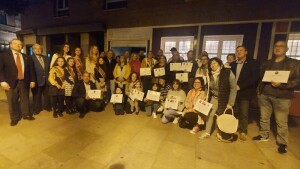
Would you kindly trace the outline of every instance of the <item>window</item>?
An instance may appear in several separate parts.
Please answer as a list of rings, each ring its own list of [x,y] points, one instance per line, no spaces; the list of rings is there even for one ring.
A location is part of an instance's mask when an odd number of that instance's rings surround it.
[[[7,15],[4,11],[0,11],[0,24],[7,25]]]
[[[287,45],[288,45],[289,50],[287,52],[287,56],[288,56],[295,59],[300,60],[300,33],[296,33],[298,34],[289,34],[288,39]]]
[[[117,9],[127,8],[127,0],[104,0],[105,3],[104,10],[108,10]]]
[[[181,57],[182,57],[186,60],[187,60],[187,56],[186,55],[189,50],[193,50],[193,43],[194,37],[192,36],[179,36],[177,37],[162,37],[161,40],[161,48],[164,52],[165,57],[166,55],[167,60],[171,57],[172,57],[171,51],[170,51],[172,47],[176,47]]]
[[[56,1],[55,6],[55,15],[56,17],[67,16],[69,15],[69,7],[68,0],[56,0],[55,3]]]
[[[214,36],[204,36],[203,50],[207,52],[210,58],[215,57],[219,57],[224,63],[228,62],[226,60],[227,54],[231,53],[235,53],[236,47],[242,44],[243,39],[243,35],[216,35]]]
[[[1,41],[0,42],[0,53],[6,51],[10,50],[9,49],[9,42]]]

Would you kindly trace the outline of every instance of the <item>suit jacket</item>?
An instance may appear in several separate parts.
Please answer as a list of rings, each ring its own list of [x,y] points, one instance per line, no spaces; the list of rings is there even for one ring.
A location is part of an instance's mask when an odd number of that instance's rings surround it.
[[[106,65],[107,73],[106,72],[107,79],[111,80],[115,79],[114,78],[113,72],[116,64],[116,60],[114,59],[111,60],[111,62],[110,64],[107,58],[107,57],[104,58],[104,59],[107,66]]]
[[[81,98],[85,98],[86,96],[87,91],[86,91],[83,80],[79,80],[81,81],[78,81],[78,83],[75,83],[72,93],[72,97]],[[93,84],[90,80],[90,86],[91,90],[96,90],[97,88],[94,82]]]
[[[12,51],[11,50],[0,54],[0,82],[6,82],[9,84],[10,88],[14,89],[16,87],[17,83],[17,78],[18,72],[17,68]],[[31,57],[27,55],[22,53],[24,64],[24,81],[28,86],[29,88],[29,83],[31,82],[35,82],[35,75],[33,63]]]
[[[45,68],[41,67],[43,66],[41,65],[39,60],[38,60],[36,55],[34,53],[32,56],[32,60],[34,64],[34,68],[36,77],[36,82],[37,82],[36,86],[42,86],[46,85],[49,74],[50,64],[50,60],[49,58],[45,56],[41,56],[44,62]]]
[[[259,76],[259,65],[257,61],[251,58],[249,58],[247,57],[241,70],[237,84],[240,88],[240,89],[237,93],[237,98],[240,99],[246,99],[248,100],[253,98],[256,94],[256,89],[258,84]],[[230,64],[232,72],[236,75],[237,64],[235,61]]]

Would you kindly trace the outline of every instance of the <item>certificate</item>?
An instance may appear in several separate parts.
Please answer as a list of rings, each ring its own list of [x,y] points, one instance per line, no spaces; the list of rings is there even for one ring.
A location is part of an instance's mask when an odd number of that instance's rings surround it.
[[[123,94],[112,94],[110,102],[113,103],[123,103]]]
[[[162,93],[150,90],[148,90],[147,94],[146,99],[154,101],[159,101],[160,97],[160,94]]]
[[[188,82],[188,73],[176,73],[176,79],[177,79],[181,82]]]
[[[165,108],[168,109],[172,109],[177,110],[178,108],[178,100],[176,99],[171,99],[167,98],[165,102]]]
[[[87,94],[89,98],[94,99],[100,99],[101,97],[101,90],[88,90]]]
[[[154,76],[157,77],[164,76],[165,74],[165,68],[157,68],[155,69],[154,70]]]
[[[287,83],[288,81],[289,76],[290,72],[291,71],[265,71],[264,77],[263,77],[262,81],[265,82],[272,82]]]
[[[151,76],[151,68],[140,68],[140,76]]]
[[[133,92],[133,97],[137,100],[142,101],[144,97],[144,93],[141,91],[134,89]]]
[[[175,99],[179,101],[180,102],[184,102],[182,101],[181,101],[181,97],[173,95],[169,95],[168,98],[171,99]]]
[[[182,65],[181,69],[182,67],[182,71],[189,72],[191,72],[193,65],[193,63],[187,62],[183,62]]]
[[[207,116],[209,113],[212,107],[212,104],[206,101],[199,99],[195,102],[197,103],[194,105],[194,110],[195,110]]]
[[[181,64],[182,63],[170,63],[170,71],[182,71]]]

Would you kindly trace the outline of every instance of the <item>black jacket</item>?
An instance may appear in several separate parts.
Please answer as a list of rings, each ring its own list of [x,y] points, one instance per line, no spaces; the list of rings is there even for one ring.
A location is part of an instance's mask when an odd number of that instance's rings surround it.
[[[276,88],[279,89],[275,91],[278,92],[274,95],[281,97],[279,98],[288,98],[288,99],[292,98],[293,92],[295,88],[300,87],[300,61],[286,57],[283,61],[284,67],[282,70],[289,70],[290,72],[289,76],[288,81],[286,84],[282,84],[278,87]],[[274,65],[275,59],[271,59],[263,63],[261,67],[259,88],[259,93],[260,95],[263,91],[264,86],[270,82],[262,82],[262,80],[266,70],[271,70],[273,63]]]
[[[237,93],[237,99],[247,99],[247,100],[251,99],[256,96],[256,89],[258,84],[259,76],[259,65],[257,61],[251,58],[249,58],[247,57],[245,61],[241,70],[237,84],[240,88],[240,89]],[[235,61],[230,64],[232,72],[236,75],[237,64]]]
[[[7,82],[12,89],[13,89],[16,87],[17,83],[17,78],[18,72],[17,68],[12,51],[8,51],[0,54],[0,82]],[[35,74],[34,67],[31,57],[27,55],[22,53],[22,55],[24,63],[24,81],[28,86],[29,88],[29,83],[31,82],[35,82],[36,80]]]
[[[86,91],[83,80],[79,80],[81,81],[78,81],[78,83],[75,83],[72,93],[72,97],[81,98],[85,98],[86,96],[87,91]],[[90,80],[90,86],[91,90],[95,90],[97,89],[95,83],[92,83]]]

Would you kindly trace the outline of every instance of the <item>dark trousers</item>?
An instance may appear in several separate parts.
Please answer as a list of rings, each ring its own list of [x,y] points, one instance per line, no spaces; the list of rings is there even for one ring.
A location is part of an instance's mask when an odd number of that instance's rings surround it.
[[[44,85],[46,86],[36,86],[36,87],[32,89],[33,99],[33,113],[38,113],[45,109],[51,109],[50,98],[50,96],[48,94],[48,86]]]
[[[76,103],[76,107],[80,114],[85,114],[89,111],[93,111],[98,112],[102,111],[104,109],[104,105],[103,100],[98,99],[94,100],[90,99],[91,100],[87,100],[83,98],[76,98],[75,105]]]
[[[64,108],[64,95],[55,95],[57,96],[52,96],[51,99],[53,111],[53,115],[61,114],[63,112]]]
[[[244,133],[247,134],[248,118],[248,114],[250,101],[249,100],[245,100],[237,99],[236,103],[237,109],[238,107],[238,112],[237,117],[239,120],[239,131],[240,133]]]
[[[23,81],[19,81],[18,80],[17,85],[14,89],[12,89],[5,91],[7,98],[9,109],[10,116],[11,120],[17,120],[21,118],[22,115],[24,117],[30,115],[29,108],[29,86]]]
[[[74,109],[75,105],[74,100],[72,96],[65,96],[66,109],[71,110],[69,109]]]

